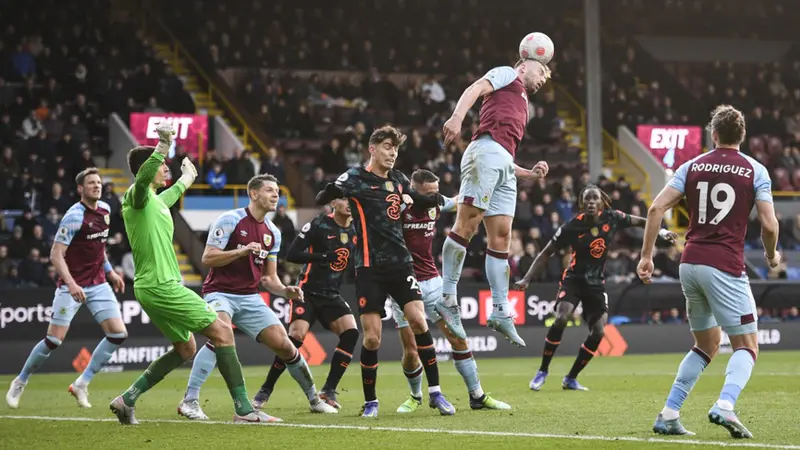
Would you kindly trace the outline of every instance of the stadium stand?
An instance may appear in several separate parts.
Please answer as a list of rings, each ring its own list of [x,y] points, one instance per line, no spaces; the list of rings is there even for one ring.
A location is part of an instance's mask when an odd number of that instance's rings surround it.
[[[128,25],[109,22],[109,2],[94,0],[79,3],[42,0],[34,3],[0,2],[0,26],[4,31],[0,43],[0,216],[0,287],[55,286],[56,273],[49,263],[50,247],[61,216],[77,199],[74,178],[79,171],[92,166],[103,167],[109,152],[107,118],[112,111],[124,117],[147,108],[160,108],[176,112],[194,112],[194,106],[175,74],[154,57],[141,32]],[[113,182],[121,171],[105,170],[103,199],[111,206],[112,219],[108,248],[110,260],[120,272],[132,277],[132,264],[120,214],[120,202]]]

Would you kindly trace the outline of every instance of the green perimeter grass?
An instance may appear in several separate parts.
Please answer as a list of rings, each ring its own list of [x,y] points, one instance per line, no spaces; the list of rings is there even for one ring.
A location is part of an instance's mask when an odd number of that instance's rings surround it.
[[[650,431],[654,418],[661,409],[683,354],[595,358],[579,378],[591,392],[561,391],[560,380],[572,364],[574,356],[562,356],[553,360],[551,376],[541,392],[531,392],[527,385],[538,367],[539,358],[489,359],[477,361],[484,390],[513,406],[512,412],[470,411],[463,381],[449,361],[440,363],[443,391],[459,411],[454,417],[442,417],[428,407],[408,416],[394,412],[407,395],[407,383],[398,363],[381,363],[377,386],[381,409],[377,421],[358,417],[363,399],[357,363],[348,370],[339,388],[343,408],[339,415],[318,415],[308,412],[307,401],[287,371],[281,379],[265,411],[291,424],[335,425],[549,434],[576,437],[572,439],[522,436],[484,436],[374,430],[298,428],[189,423],[159,423],[146,420],[183,420],[175,413],[188,379],[188,367],[170,374],[163,382],[142,396],[137,405],[137,418],[145,423],[137,427],[123,427],[115,422],[88,422],[8,419],[3,415],[109,419],[108,402],[128,387],[139,373],[100,373],[89,388],[93,409],[80,410],[66,390],[77,374],[33,374],[17,411],[0,404],[0,448],[151,448],[155,449],[202,448],[370,448],[554,448],[713,448],[708,445],[677,445],[684,437],[669,437],[667,442],[579,440],[582,435],[644,439],[659,438]],[[784,445],[800,446],[800,432],[796,405],[800,395],[800,352],[772,352],[760,355],[751,380],[736,406],[742,420],[756,436],[754,440],[734,441],[725,430],[709,423],[706,416],[722,385],[728,355],[721,355],[707,368],[682,411],[684,425],[698,435],[690,439],[712,442]],[[222,379],[216,370],[201,392],[202,407],[212,420],[229,421],[232,417],[232,404]],[[246,367],[245,374],[251,396],[256,392],[269,367]],[[312,368],[318,387],[325,381],[328,365]],[[0,382],[4,390],[13,377],[1,376]]]

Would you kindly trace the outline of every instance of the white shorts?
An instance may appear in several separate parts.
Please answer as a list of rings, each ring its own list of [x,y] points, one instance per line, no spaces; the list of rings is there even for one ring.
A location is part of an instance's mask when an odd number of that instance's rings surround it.
[[[428,320],[433,323],[438,322],[441,318],[434,306],[438,300],[442,298],[442,289],[443,281],[441,276],[426,280],[418,283],[421,291],[426,315]],[[397,328],[404,328],[409,326],[404,313],[396,302],[392,300],[393,317]]]
[[[211,305],[216,312],[225,312],[230,316],[234,325],[253,339],[258,340],[258,336],[262,330],[274,325],[281,325],[280,321],[273,311],[264,302],[263,298],[258,294],[241,295],[218,292],[213,292],[205,295],[204,300]]]
[[[98,324],[113,318],[121,318],[120,307],[115,295],[111,287],[108,283],[104,283],[83,288],[86,298],[85,304]],[[63,285],[56,289],[53,302],[53,308],[50,323],[60,326],[69,326],[74,317],[82,306],[82,304],[74,300],[70,294],[66,285]]]
[[[737,277],[709,266],[684,263],[679,268],[681,286],[686,299],[688,321],[692,331],[702,331],[719,326],[729,335],[739,335],[756,333],[758,319],[755,301],[746,275]]]
[[[471,205],[485,211],[485,216],[514,216],[517,199],[517,182],[514,163],[512,155],[489,135],[484,135],[471,142],[462,156],[461,167],[461,180],[459,195],[459,203]]]

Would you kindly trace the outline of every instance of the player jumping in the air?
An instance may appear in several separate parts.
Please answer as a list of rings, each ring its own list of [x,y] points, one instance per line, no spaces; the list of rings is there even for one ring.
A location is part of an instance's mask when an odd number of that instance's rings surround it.
[[[423,208],[431,208],[443,203],[441,194],[426,196],[414,192],[406,176],[393,168],[398,155],[398,149],[405,139],[405,135],[393,127],[385,126],[374,131],[369,140],[370,161],[366,167],[351,168],[317,195],[317,204],[323,205],[337,198],[348,198],[357,235],[355,255],[356,273],[356,292],[364,335],[361,352],[362,382],[365,399],[362,417],[377,417],[379,404],[375,393],[382,325],[387,297],[391,296],[403,310],[413,332],[429,385],[429,403],[444,415],[453,415],[456,409],[444,398],[439,385],[439,375],[433,339],[427,324],[420,289],[412,268],[412,257],[405,245],[401,216],[401,206],[414,204]]]
[[[301,347],[310,328],[316,320],[339,336],[339,342],[334,351],[327,379],[319,397],[335,408],[340,408],[337,398],[336,388],[351,360],[359,335],[355,320],[349,306],[339,293],[339,288],[355,244],[355,230],[351,223],[351,214],[347,199],[337,199],[332,202],[334,211],[332,215],[322,214],[304,225],[287,252],[287,261],[304,265],[296,285],[303,290],[304,302],[292,302],[289,330],[289,338],[296,347]],[[286,367],[284,360],[276,356],[265,381],[254,398],[254,405],[259,406],[267,402],[277,381]]]
[[[189,159],[185,158],[182,163],[182,175],[170,188],[159,194],[154,191],[163,186],[169,170],[165,158],[173,144],[175,132],[169,123],[161,123],[156,128],[160,140],[156,148],[144,146],[132,149],[128,155],[129,168],[135,177],[135,182],[123,196],[122,212],[135,263],[134,294],[154,325],[172,342],[173,347],[152,363],[127,391],[113,400],[109,407],[122,424],[137,424],[134,414],[134,406],[139,397],[158,383],[169,373],[194,356],[196,347],[193,333],[200,332],[214,342],[220,371],[229,389],[235,408],[234,423],[268,422],[272,419],[267,415],[253,410],[248,398],[240,364],[236,352],[233,330],[228,324],[218,318],[212,307],[193,291],[183,286],[173,244],[173,220],[169,209],[195,180],[197,171]]]
[[[479,126],[461,160],[461,180],[456,221],[443,246],[443,297],[435,307],[455,336],[464,339],[466,334],[461,324],[456,285],[460,279],[467,246],[483,220],[488,236],[488,247],[486,251],[486,273],[492,293],[493,310],[487,321],[487,326],[501,333],[514,344],[521,347],[526,345],[516,332],[508,301],[508,262],[511,227],[517,200],[517,178],[533,180],[547,176],[548,164],[540,160],[531,171],[514,164],[514,155],[523,136],[528,118],[528,94],[533,94],[545,84],[550,75],[549,69],[538,61],[522,59],[514,67],[496,67],[466,89],[459,100],[451,117],[444,125],[445,145],[460,137],[463,118],[479,97],[483,98]]]
[[[589,327],[590,333],[581,347],[572,368],[562,382],[562,388],[568,390],[588,390],[575,379],[594,356],[604,335],[604,329],[608,315],[608,299],[604,286],[604,272],[609,242],[616,231],[629,227],[645,227],[645,218],[629,215],[611,208],[611,199],[595,185],[588,185],[581,191],[578,197],[580,213],[558,229],[554,236],[537,256],[525,276],[515,285],[515,289],[524,291],[535,276],[546,264],[547,259],[561,249],[571,245],[573,252],[569,266],[564,272],[557,295],[556,318],[545,339],[541,366],[529,386],[533,391],[539,391],[546,381],[550,363],[558,347],[567,324],[577,306],[582,305],[584,319]],[[676,234],[662,228],[658,235],[669,241],[674,241]]]
[[[687,306],[689,323],[696,343],[682,361],[665,406],[654,423],[653,430],[661,434],[692,434],[680,423],[679,410],[702,372],[717,353],[721,339],[720,327],[729,337],[733,353],[728,363],[725,381],[718,399],[708,413],[710,422],[726,428],[734,438],[752,438],[751,434],[739,420],[734,410],[737,399],[749,380],[758,352],[757,316],[755,303],[745,271],[744,256],[744,243],[749,215],[755,204],[761,226],[763,244],[768,265],[773,268],[779,265],[781,258],[776,249],[779,225],[774,211],[769,173],[763,165],[738,150],[746,135],[744,118],[741,112],[727,104],[715,108],[709,127],[716,148],[682,165],[667,185],[658,195],[649,210],[638,271],[641,280],[649,283],[653,272],[653,247],[657,228],[665,212],[673,207],[685,196],[690,216],[685,248],[681,258],[680,279]]]
[[[448,330],[434,306],[441,297],[442,280],[432,256],[432,244],[436,231],[436,223],[441,213],[455,210],[456,199],[446,199],[444,205],[425,208],[415,205],[406,208],[403,213],[403,228],[406,245],[413,258],[413,266],[422,294],[426,317],[438,326],[451,344],[454,365],[466,384],[472,409],[511,409],[508,404],[494,399],[483,391],[478,375],[477,365],[466,339],[456,337]],[[415,341],[414,336],[397,303],[393,301],[394,319],[398,327],[403,349],[402,366],[411,391],[409,398],[396,410],[401,413],[409,413],[418,410],[422,403],[422,377],[423,367]],[[412,174],[412,188],[420,194],[425,195],[439,192],[439,178],[429,170],[419,169]]]
[[[249,180],[247,187],[250,202],[247,207],[230,211],[220,216],[211,227],[202,259],[204,264],[211,268],[203,284],[202,295],[225,323],[232,323],[250,337],[267,346],[285,361],[290,372],[308,398],[312,412],[337,413],[336,409],[324,403],[317,394],[312,375],[304,358],[288,337],[285,329],[275,314],[264,302],[258,291],[259,282],[263,283],[269,292],[290,299],[303,301],[303,293],[300,287],[283,285],[277,274],[277,256],[282,242],[279,230],[265,215],[275,210],[279,199],[279,188],[276,177],[269,175],[258,175]],[[195,357],[184,399],[179,403],[178,412],[189,419],[208,420],[199,403],[200,390],[217,363],[214,342],[209,342],[199,350]],[[260,404],[253,407],[260,411]]]
[[[88,386],[94,376],[110,358],[113,353],[127,338],[127,330],[121,318],[119,304],[106,279],[118,293],[124,291],[125,285],[123,279],[114,272],[105,255],[105,249],[109,226],[110,208],[106,203],[101,201],[102,181],[97,168],[88,168],[77,175],[75,179],[80,197],[80,202],[73,205],[64,215],[56,234],[50,256],[59,276],[53,304],[51,320],[44,339],[35,346],[18,376],[13,380],[6,396],[7,403],[12,408],[17,408],[22,394],[32,373],[41,366],[53,350],[57,349],[64,341],[72,320],[80,308],[85,303],[106,336],[96,347],[88,365],[80,376],[67,389],[76,399],[79,406],[89,408]]]

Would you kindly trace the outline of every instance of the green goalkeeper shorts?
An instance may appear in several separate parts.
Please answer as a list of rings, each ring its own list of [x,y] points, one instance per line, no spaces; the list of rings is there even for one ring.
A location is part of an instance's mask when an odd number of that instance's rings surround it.
[[[176,282],[169,283],[153,287],[134,287],[134,294],[154,325],[172,342],[188,342],[193,334],[210,326],[217,318],[217,314],[211,306],[207,303],[195,292]]]

